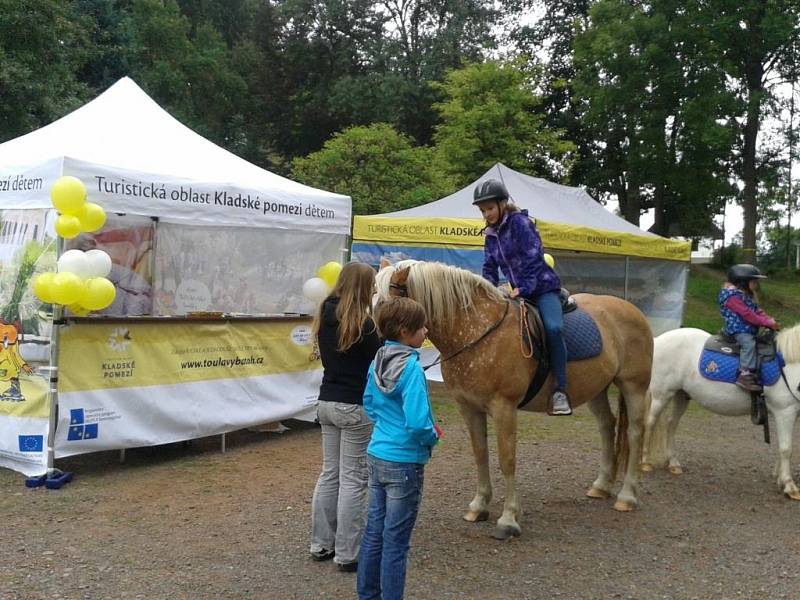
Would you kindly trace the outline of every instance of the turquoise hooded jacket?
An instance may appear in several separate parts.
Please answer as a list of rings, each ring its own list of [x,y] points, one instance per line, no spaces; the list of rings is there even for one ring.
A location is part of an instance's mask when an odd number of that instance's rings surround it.
[[[372,436],[368,448],[368,454],[379,459],[392,462],[426,464],[430,458],[432,446],[439,440],[434,427],[434,418],[428,397],[427,382],[419,361],[419,354],[416,349],[393,341],[388,341],[378,351],[369,369],[363,404],[365,410],[374,424]]]

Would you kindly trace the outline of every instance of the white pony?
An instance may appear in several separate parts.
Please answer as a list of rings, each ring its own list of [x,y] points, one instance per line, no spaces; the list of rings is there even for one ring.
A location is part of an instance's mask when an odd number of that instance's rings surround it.
[[[674,449],[674,437],[680,419],[687,407],[690,399],[694,399],[702,406],[715,413],[728,416],[750,415],[751,395],[733,384],[708,380],[699,373],[698,364],[704,345],[710,334],[695,328],[683,328],[667,332],[655,338],[653,367],[650,388],[652,398],[650,411],[646,423],[645,446],[642,461],[642,470],[651,471],[654,465],[660,466],[666,463],[668,470],[676,475],[683,472]],[[779,455],[776,467],[777,483],[783,493],[791,499],[800,500],[800,490],[793,479],[790,466],[794,425],[800,411],[800,393],[797,386],[800,381],[800,324],[781,332],[777,335],[777,344],[787,364],[784,369],[788,384],[780,377],[775,384],[764,388],[767,409],[774,419]],[[671,401],[675,406],[669,419],[658,419],[664,409]]]

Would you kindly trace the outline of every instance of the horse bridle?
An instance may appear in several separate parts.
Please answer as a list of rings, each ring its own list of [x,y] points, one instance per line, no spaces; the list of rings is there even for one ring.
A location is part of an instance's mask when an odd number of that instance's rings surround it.
[[[465,351],[475,346],[491,334],[503,323],[507,316],[509,311],[510,302],[506,301],[505,306],[505,310],[500,319],[493,324],[479,337],[475,340],[468,343],[460,349],[444,358],[440,356],[432,363],[423,367],[423,371],[451,359]],[[390,283],[389,288],[398,291],[401,297],[408,297],[408,286],[405,284]]]

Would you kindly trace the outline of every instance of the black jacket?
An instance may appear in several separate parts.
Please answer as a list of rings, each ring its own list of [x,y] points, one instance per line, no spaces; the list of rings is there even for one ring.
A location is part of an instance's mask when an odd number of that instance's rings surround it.
[[[345,352],[338,352],[338,321],[336,317],[336,310],[339,298],[329,298],[324,301],[318,338],[321,360],[324,368],[319,400],[355,404],[363,404],[363,396],[369,366],[381,344],[372,319],[368,318],[361,333],[361,338]]]

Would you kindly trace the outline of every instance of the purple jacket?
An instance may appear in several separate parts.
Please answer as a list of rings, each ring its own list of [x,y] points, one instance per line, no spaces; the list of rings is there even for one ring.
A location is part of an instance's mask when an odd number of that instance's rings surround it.
[[[521,296],[530,299],[534,299],[548,292],[560,290],[561,284],[557,274],[544,262],[542,242],[535,226],[528,216],[527,209],[517,212],[505,213],[498,227],[486,227],[485,254],[483,269],[483,276],[495,285],[499,283],[498,266],[513,288],[519,288]]]

